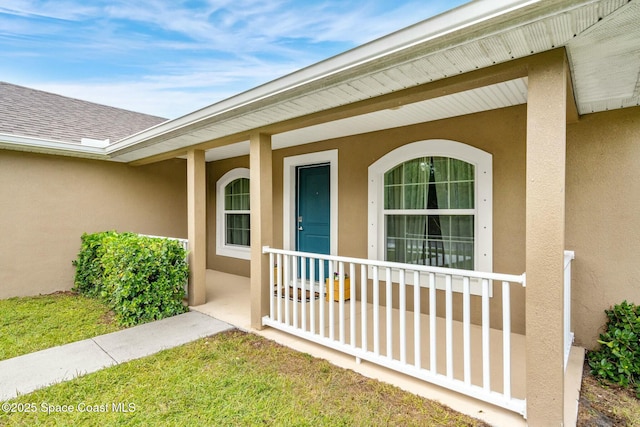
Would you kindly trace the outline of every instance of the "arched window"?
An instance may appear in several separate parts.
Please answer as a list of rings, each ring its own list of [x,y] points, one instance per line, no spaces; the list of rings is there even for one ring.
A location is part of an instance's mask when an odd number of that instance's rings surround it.
[[[216,250],[217,254],[227,256],[245,259],[250,259],[250,213],[249,170],[245,168],[238,168],[228,172],[219,179],[216,186],[217,210],[217,221]]]
[[[481,150],[458,142],[445,140],[426,140],[405,145],[387,154],[369,167],[369,258],[404,263],[473,270],[492,271],[492,156]]]
[[[432,156],[417,158],[406,161],[386,172],[384,176],[384,204],[383,211],[386,233],[385,260],[404,263],[466,269],[474,269],[474,232],[475,202],[474,198],[475,166],[464,161],[448,157],[437,157]]]

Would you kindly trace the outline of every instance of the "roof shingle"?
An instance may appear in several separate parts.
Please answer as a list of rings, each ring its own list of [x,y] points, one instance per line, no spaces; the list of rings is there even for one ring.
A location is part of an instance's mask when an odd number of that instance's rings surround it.
[[[83,137],[97,140],[108,140],[112,143],[163,122],[167,119],[76,99],[16,85],[0,81],[0,133],[39,138],[58,141],[80,143]]]

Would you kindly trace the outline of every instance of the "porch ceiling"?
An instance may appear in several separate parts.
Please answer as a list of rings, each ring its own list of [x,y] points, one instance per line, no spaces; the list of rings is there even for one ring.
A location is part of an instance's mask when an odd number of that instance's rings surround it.
[[[527,103],[527,78],[521,78],[488,86],[398,107],[333,121],[329,123],[314,125],[274,135],[272,139],[272,145],[274,149],[278,149],[352,135],[425,122]],[[249,141],[241,142],[206,151],[207,162],[244,155],[249,152]]]
[[[273,134],[273,147],[278,148],[451,117],[526,103],[526,79],[508,75],[509,80],[414,102],[395,108],[380,104],[379,110],[350,112],[344,106],[365,102],[422,85],[564,46],[568,53],[578,111],[582,114],[640,105],[640,25],[640,0],[533,1],[515,0],[510,2],[487,0],[471,3],[255,89],[120,141],[107,149],[114,160],[133,162],[160,155],[179,156],[184,148],[196,145],[207,150],[207,161],[248,154],[248,133],[260,131]],[[339,110],[341,115],[325,119],[300,120]]]

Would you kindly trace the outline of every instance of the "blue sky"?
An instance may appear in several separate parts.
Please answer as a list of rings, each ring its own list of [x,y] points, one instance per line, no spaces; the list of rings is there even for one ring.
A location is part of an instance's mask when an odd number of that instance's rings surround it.
[[[0,7],[0,80],[100,103],[171,118],[177,117],[206,106],[450,9],[465,2],[461,0],[371,1],[336,0],[321,1],[307,0],[2,0]]]

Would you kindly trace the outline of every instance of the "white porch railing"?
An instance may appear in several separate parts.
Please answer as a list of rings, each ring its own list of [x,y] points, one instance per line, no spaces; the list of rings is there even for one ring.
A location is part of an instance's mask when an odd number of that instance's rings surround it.
[[[289,251],[263,247],[263,253],[268,253],[273,274],[270,280],[270,312],[262,319],[263,324],[354,356],[358,361],[365,360],[525,415],[526,400],[512,396],[511,285],[525,286],[525,275],[512,275],[440,268]],[[490,329],[490,303],[493,281],[501,282],[502,296],[500,329]],[[501,364],[501,384],[492,384],[492,362]],[[456,305],[456,312],[461,321],[454,320],[454,283],[460,286],[461,307]],[[421,307],[422,289],[428,292],[428,307]],[[479,286],[481,296],[472,296],[471,284]],[[495,351],[490,344],[497,333],[501,335]],[[463,363],[454,363],[454,357],[461,354]],[[335,278],[334,285],[324,286],[326,278],[329,284]],[[360,298],[354,299],[358,290]],[[435,315],[444,313],[444,318]]]
[[[564,315],[564,323],[563,327],[564,335],[564,366],[566,371],[566,369],[571,348],[574,338],[574,334],[571,330],[571,299],[572,301],[571,292],[571,268],[572,262],[575,258],[575,253],[572,251],[564,251],[564,300],[563,298],[564,307],[563,311]]]

